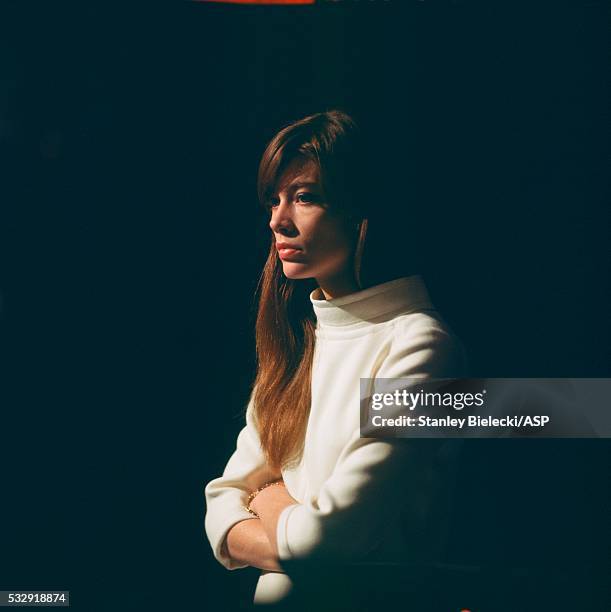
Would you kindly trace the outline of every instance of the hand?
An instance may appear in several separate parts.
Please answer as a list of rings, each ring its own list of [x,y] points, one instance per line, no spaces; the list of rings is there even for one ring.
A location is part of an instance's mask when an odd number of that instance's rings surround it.
[[[271,511],[281,508],[283,509],[288,505],[297,503],[288,492],[283,482],[272,485],[265,488],[256,495],[250,504],[250,508],[260,516],[266,515]]]
[[[254,518],[241,521],[234,525],[228,532],[225,543],[227,555],[237,562],[268,571],[281,571],[277,558],[273,551],[269,540],[260,520]]]
[[[278,519],[283,510],[287,507],[299,503],[288,492],[284,483],[280,483],[267,487],[258,493],[250,503],[251,509],[258,514],[274,551],[277,553],[276,529]]]

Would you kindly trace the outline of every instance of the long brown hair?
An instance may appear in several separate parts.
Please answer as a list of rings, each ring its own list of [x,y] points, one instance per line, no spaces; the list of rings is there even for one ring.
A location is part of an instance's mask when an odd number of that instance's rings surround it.
[[[263,450],[270,468],[278,470],[293,465],[301,458],[311,400],[311,373],[314,350],[316,321],[308,295],[316,286],[314,279],[296,280],[285,278],[272,235],[269,252],[258,286],[259,301],[256,322],[257,373],[254,383],[254,414]],[[367,161],[360,131],[352,117],[343,111],[331,110],[308,116],[285,127],[274,136],[263,153],[258,172],[258,195],[260,203],[265,207],[282,173],[289,163],[297,157],[312,161],[317,164],[328,205],[347,217],[355,231],[353,258],[355,277],[361,289],[370,284],[362,278],[362,262],[368,226],[368,204],[371,200],[371,190],[364,185]]]

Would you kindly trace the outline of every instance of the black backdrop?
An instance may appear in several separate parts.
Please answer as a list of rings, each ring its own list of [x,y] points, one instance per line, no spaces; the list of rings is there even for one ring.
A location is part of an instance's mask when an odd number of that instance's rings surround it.
[[[256,202],[255,179],[259,156],[274,131],[289,121],[326,108],[343,107],[378,129],[380,159],[392,171],[379,205],[390,209],[388,229],[426,249],[426,277],[435,301],[470,349],[473,373],[482,376],[609,376],[609,210],[606,186],[608,126],[606,7],[601,1],[534,4],[466,2],[343,2],[291,8],[188,3],[167,7],[8,3],[2,6],[0,102],[1,202],[2,500],[0,588],[70,588],[77,610],[161,609],[174,596],[185,609],[231,608],[251,598],[256,571],[225,572],[213,559],[203,535],[203,485],[219,473],[233,448],[253,372],[253,294],[268,235]],[[608,525],[608,441],[472,442],[464,479],[462,524],[470,519],[479,527],[456,541],[457,556],[474,562],[578,554],[600,563],[608,561],[599,531]],[[510,526],[502,517],[528,517],[528,526]]]

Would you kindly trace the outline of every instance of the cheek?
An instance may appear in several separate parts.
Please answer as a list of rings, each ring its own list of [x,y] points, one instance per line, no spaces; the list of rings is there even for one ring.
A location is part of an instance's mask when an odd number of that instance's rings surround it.
[[[350,239],[345,230],[341,225],[335,223],[333,224],[324,224],[324,226],[320,227],[316,237],[316,251],[321,254],[336,259],[346,258],[351,254],[352,246]]]

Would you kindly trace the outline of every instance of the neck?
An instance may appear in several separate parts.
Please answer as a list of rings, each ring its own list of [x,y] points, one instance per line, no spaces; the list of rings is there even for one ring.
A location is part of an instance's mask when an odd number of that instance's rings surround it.
[[[334,278],[317,279],[317,282],[326,300],[328,300],[345,296],[360,290],[360,288],[354,276],[339,276]]]

